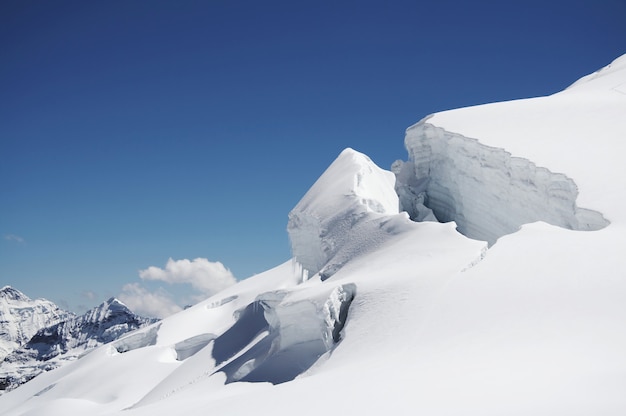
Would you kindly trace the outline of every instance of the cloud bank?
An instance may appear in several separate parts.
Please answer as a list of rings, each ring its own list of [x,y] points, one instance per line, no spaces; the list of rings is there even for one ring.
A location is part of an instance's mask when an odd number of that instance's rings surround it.
[[[158,281],[170,284],[181,284],[190,285],[195,293],[187,298],[195,302],[205,299],[222,290],[236,283],[236,277],[220,262],[212,262],[204,258],[174,260],[170,257],[164,268],[152,266],[139,271],[139,277],[144,281]],[[168,292],[162,288],[152,291],[138,283],[128,283],[122,289],[122,293],[117,297],[136,313],[145,316],[164,318],[183,309],[176,303]]]
[[[187,259],[177,260],[170,258],[167,262],[164,269],[153,266],[139,271],[139,275],[142,280],[161,281],[173,284],[189,284],[195,289],[208,297],[236,283],[236,280],[232,273],[220,262],[211,262],[204,258],[197,258],[191,261]]]
[[[159,318],[163,318],[183,310],[171,298],[168,293],[161,289],[153,292],[143,287],[138,283],[132,283],[124,285],[122,292],[118,297],[127,307],[139,315]]]

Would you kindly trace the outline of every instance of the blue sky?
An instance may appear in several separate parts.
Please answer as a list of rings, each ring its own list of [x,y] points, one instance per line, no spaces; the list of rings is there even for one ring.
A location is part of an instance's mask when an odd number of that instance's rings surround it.
[[[568,1],[456,1],[106,1],[8,1],[0,3],[0,286],[10,284],[32,297],[45,297],[79,312],[121,292],[124,285],[134,284],[184,303],[194,293],[190,285],[140,279],[139,272],[153,266],[164,268],[168,260],[204,258],[223,263],[239,280],[277,265],[291,257],[286,229],[287,214],[343,147],[354,147],[387,169],[395,159],[406,159],[403,141],[404,129],[432,112],[464,106],[554,93],[626,52],[626,3],[622,0]]]

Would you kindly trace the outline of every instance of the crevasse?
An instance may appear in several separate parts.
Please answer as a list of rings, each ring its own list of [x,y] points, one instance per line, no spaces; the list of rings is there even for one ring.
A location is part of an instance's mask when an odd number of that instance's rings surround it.
[[[471,238],[486,241],[492,246],[500,236],[516,232],[522,224],[540,221],[572,230],[599,230],[610,223],[599,212],[577,207],[578,188],[572,179],[561,173],[555,173],[526,159],[514,157],[503,149],[486,146],[478,141],[427,123],[426,118],[407,130],[405,144],[409,154],[408,162],[396,161],[391,169],[396,175],[396,189],[400,202],[400,209],[408,212],[412,220],[436,220],[443,222],[455,221],[459,232]]]
[[[254,382],[269,382],[277,384],[292,380],[310,368],[322,355],[332,351],[342,338],[342,331],[347,321],[348,310],[356,294],[356,285],[351,283],[329,288],[318,297],[295,300],[285,299],[288,293],[283,291],[267,292],[259,295],[255,301],[236,313],[237,320],[233,326],[215,339],[212,353],[218,367],[216,371],[225,373],[227,383],[239,381]]]

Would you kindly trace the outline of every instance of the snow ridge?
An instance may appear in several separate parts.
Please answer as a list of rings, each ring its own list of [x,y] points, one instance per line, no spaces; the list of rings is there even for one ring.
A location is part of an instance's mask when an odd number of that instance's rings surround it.
[[[138,316],[131,311],[121,302],[113,297],[88,311],[83,315],[40,330],[28,343],[24,348],[38,350],[38,359],[47,360],[75,348],[87,349],[113,341],[126,333],[139,328],[155,321],[155,320]]]

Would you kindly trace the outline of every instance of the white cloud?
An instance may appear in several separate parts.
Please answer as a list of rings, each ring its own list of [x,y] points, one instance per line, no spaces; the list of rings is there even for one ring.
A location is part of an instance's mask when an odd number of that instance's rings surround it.
[[[178,312],[183,309],[176,304],[166,292],[161,289],[154,292],[151,292],[137,283],[131,283],[125,285],[122,289],[122,293],[117,297],[130,309],[137,314],[150,317],[163,318]]]
[[[17,235],[11,234],[6,234],[5,236],[4,234],[4,239],[8,241],[12,241],[21,244],[25,243],[25,239]]]
[[[180,284],[184,283],[192,285],[192,287],[206,296],[210,296],[236,283],[236,280],[232,273],[220,262],[211,262],[204,258],[197,258],[191,261],[187,259],[177,260],[170,258],[167,262],[164,269],[153,266],[139,271],[140,278],[144,280],[163,281],[172,284]]]
[[[85,298],[89,300],[93,300],[96,299],[97,296],[95,292],[88,290],[81,292],[81,295]]]
[[[139,271],[140,278],[145,281],[160,281],[172,284],[189,284],[196,293],[187,295],[187,299],[194,303],[204,299],[236,283],[236,279],[230,271],[220,262],[211,262],[204,258],[174,260],[170,257],[164,268],[152,266]],[[130,283],[123,286],[122,291],[118,298],[132,310],[141,315],[162,318],[182,310],[169,293],[162,288],[152,291],[139,283]],[[182,303],[182,299],[177,299]]]

